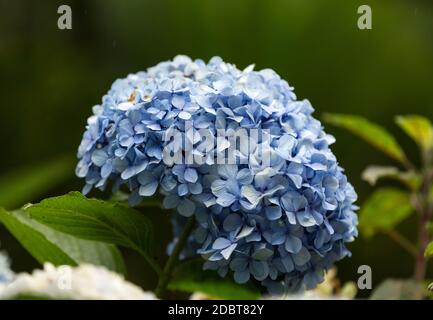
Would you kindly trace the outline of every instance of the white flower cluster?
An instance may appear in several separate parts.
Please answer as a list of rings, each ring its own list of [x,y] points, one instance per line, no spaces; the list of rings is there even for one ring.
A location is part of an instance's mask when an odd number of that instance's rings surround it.
[[[9,282],[13,279],[14,275],[13,271],[10,268],[10,263],[9,258],[5,253],[1,252],[0,253],[0,284]]]
[[[18,274],[14,280],[8,283],[0,283],[0,300],[12,299],[21,296],[28,296],[40,298],[59,299],[90,300],[156,300],[154,293],[144,292],[142,289],[131,283],[126,281],[123,277],[102,267],[84,264],[77,267],[64,266],[56,267],[49,263],[46,263],[43,270],[36,270],[29,274],[26,273]]]

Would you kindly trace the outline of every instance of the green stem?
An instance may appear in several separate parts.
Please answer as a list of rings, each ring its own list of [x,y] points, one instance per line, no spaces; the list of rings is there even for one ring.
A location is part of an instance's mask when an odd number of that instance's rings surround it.
[[[396,230],[389,230],[388,229],[387,234],[390,238],[396,242],[410,254],[415,257],[417,256],[418,252],[418,251],[415,245],[414,245]]]
[[[420,192],[420,199],[421,197],[420,205],[418,210],[419,215],[418,246],[418,250],[415,261],[415,265],[414,278],[419,281],[423,281],[425,277],[426,273],[427,265],[427,260],[424,256],[424,252],[428,244],[429,240],[429,236],[427,228],[427,224],[431,218],[432,214],[432,208],[429,197],[429,193],[431,184],[433,179],[432,174],[429,169],[429,165],[431,161],[429,152],[426,151],[422,153],[423,167],[423,176],[424,174],[423,181]]]
[[[160,298],[163,298],[167,287],[175,267],[178,260],[178,257],[185,245],[189,236],[193,229],[195,224],[195,217],[193,216],[188,219],[188,220],[175,246],[173,251],[168,260],[159,279],[157,287],[155,291],[156,295]]]

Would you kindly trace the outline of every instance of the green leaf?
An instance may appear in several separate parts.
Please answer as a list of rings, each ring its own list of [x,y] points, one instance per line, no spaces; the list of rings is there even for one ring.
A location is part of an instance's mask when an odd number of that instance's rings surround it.
[[[122,256],[115,246],[76,238],[49,228],[31,219],[25,211],[18,211],[8,212],[4,209],[0,209],[0,220],[6,227],[39,263],[50,262],[56,265],[76,265],[82,263],[86,263],[103,266],[110,270],[125,274],[126,271]]]
[[[392,179],[398,181],[402,183],[412,190],[416,190],[419,188],[421,179],[418,174],[412,171],[401,172],[398,168],[391,166],[377,166],[373,165],[368,167],[363,171],[362,175],[362,179],[368,182],[372,186],[376,185],[377,181],[384,178]]]
[[[53,160],[19,169],[5,174],[0,177],[0,206],[9,209],[13,209],[17,208],[41,195],[73,175],[74,157],[63,156]]]
[[[222,278],[218,276],[216,272],[208,270],[206,271],[202,270],[203,260],[199,258],[184,262],[179,265],[173,274],[173,276],[168,286],[169,290],[176,290],[190,293],[197,292],[203,293],[215,299],[234,299],[241,300],[258,299],[260,298],[260,294],[259,290],[250,284],[237,284],[229,277]]]
[[[149,261],[153,238],[153,230],[150,222],[147,217],[135,210],[117,203],[113,203],[94,199],[89,199],[77,192],[73,192],[66,195],[45,199],[40,203],[35,205],[31,205],[26,208],[32,218],[54,229],[83,239],[115,244],[133,249],[139,252]]]
[[[433,235],[433,222],[431,221],[429,222],[428,222],[426,227],[429,234]]]
[[[0,209],[0,220],[5,226],[23,246],[40,263],[49,262],[53,263],[55,265],[75,265],[78,264],[55,244],[50,241],[40,232],[19,220],[16,215],[1,208]]]
[[[397,116],[395,120],[398,125],[417,143],[419,147],[426,151],[431,149],[433,146],[433,128],[432,124],[429,119],[418,115],[407,115],[405,116]]]
[[[126,270],[122,256],[116,246],[94,241],[80,239],[70,235],[57,231],[42,224],[29,217],[28,213],[21,211],[15,211],[14,213],[21,222],[25,223],[41,233],[51,242],[55,244],[74,260],[77,264],[86,263],[103,266],[110,270],[123,274],[126,274]]]
[[[418,300],[423,299],[426,295],[426,291],[422,283],[409,279],[387,279],[378,286],[373,292],[370,298],[372,300]]]
[[[393,229],[396,225],[409,216],[413,211],[410,201],[409,193],[393,188],[380,188],[375,191],[363,205],[360,212],[360,219],[359,226],[362,228],[364,236],[371,237],[378,231],[385,231]]]
[[[425,251],[425,257],[428,257],[433,256],[433,242],[430,242],[427,247]]]
[[[402,149],[398,144],[394,137],[384,128],[360,116],[353,115],[333,114],[325,114],[323,120],[338,127],[343,128],[358,136],[362,139],[387,155],[403,164],[407,164],[408,161]]]

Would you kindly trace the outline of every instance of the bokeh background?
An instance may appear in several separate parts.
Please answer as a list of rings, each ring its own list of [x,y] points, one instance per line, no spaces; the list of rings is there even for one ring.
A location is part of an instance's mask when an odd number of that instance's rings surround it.
[[[17,172],[24,177],[27,170],[38,170],[33,164],[47,163],[58,156],[70,158],[67,178],[42,193],[36,191],[30,201],[35,202],[44,197],[81,189],[82,183],[73,176],[75,153],[92,106],[98,103],[115,79],[146,68],[180,54],[207,60],[216,54],[242,68],[254,62],[257,69],[273,68],[294,87],[299,98],[308,98],[316,109],[315,115],[320,118],[324,112],[337,112],[363,115],[388,127],[417,163],[417,152],[413,144],[393,123],[394,116],[399,114],[418,113],[433,119],[433,2],[429,0],[365,0],[361,1],[343,0],[130,0],[126,1],[104,0],[79,0],[46,1],[0,0],[0,185],[8,186]],[[388,277],[409,278],[413,271],[413,263],[409,256],[390,240],[380,235],[368,241],[361,236],[357,241],[349,246],[354,256],[338,263],[339,277],[344,281],[357,279],[357,267],[364,263],[372,267],[374,285]],[[359,194],[359,205],[373,189],[359,177],[362,171],[368,164],[392,164],[388,159],[347,133],[327,126],[327,130],[338,138],[333,149]],[[13,268],[18,271],[31,270],[38,265],[5,230],[0,228],[1,248],[8,251],[13,261]],[[130,280],[150,289],[155,283],[154,276],[137,255],[125,250]],[[157,225],[158,259],[165,260],[164,245],[171,235],[167,212],[151,211],[150,215]],[[62,4],[71,5],[73,15],[73,30],[57,29],[57,7]],[[371,5],[373,15],[373,30],[357,29],[357,8],[363,4]],[[409,239],[415,239],[415,219],[408,219],[399,228]],[[49,187],[52,177],[42,177]],[[360,291],[361,298],[369,293]],[[14,194],[16,186],[9,193]]]

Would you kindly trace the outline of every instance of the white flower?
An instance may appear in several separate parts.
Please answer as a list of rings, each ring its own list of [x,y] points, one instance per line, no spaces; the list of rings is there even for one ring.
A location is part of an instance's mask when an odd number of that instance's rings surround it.
[[[103,267],[83,264],[77,267],[64,266],[56,267],[49,263],[46,263],[43,270],[35,270],[31,274],[25,273],[18,274],[14,280],[8,284],[0,284],[0,300],[11,299],[20,295],[31,296],[54,299],[98,300],[156,300],[154,293],[145,292],[140,288],[133,284],[125,280],[122,276],[108,270]]]
[[[0,253],[0,287],[2,283],[3,284],[10,282],[14,278],[14,274],[12,270],[11,272],[10,266],[10,262],[8,257],[5,253],[1,252]]]

